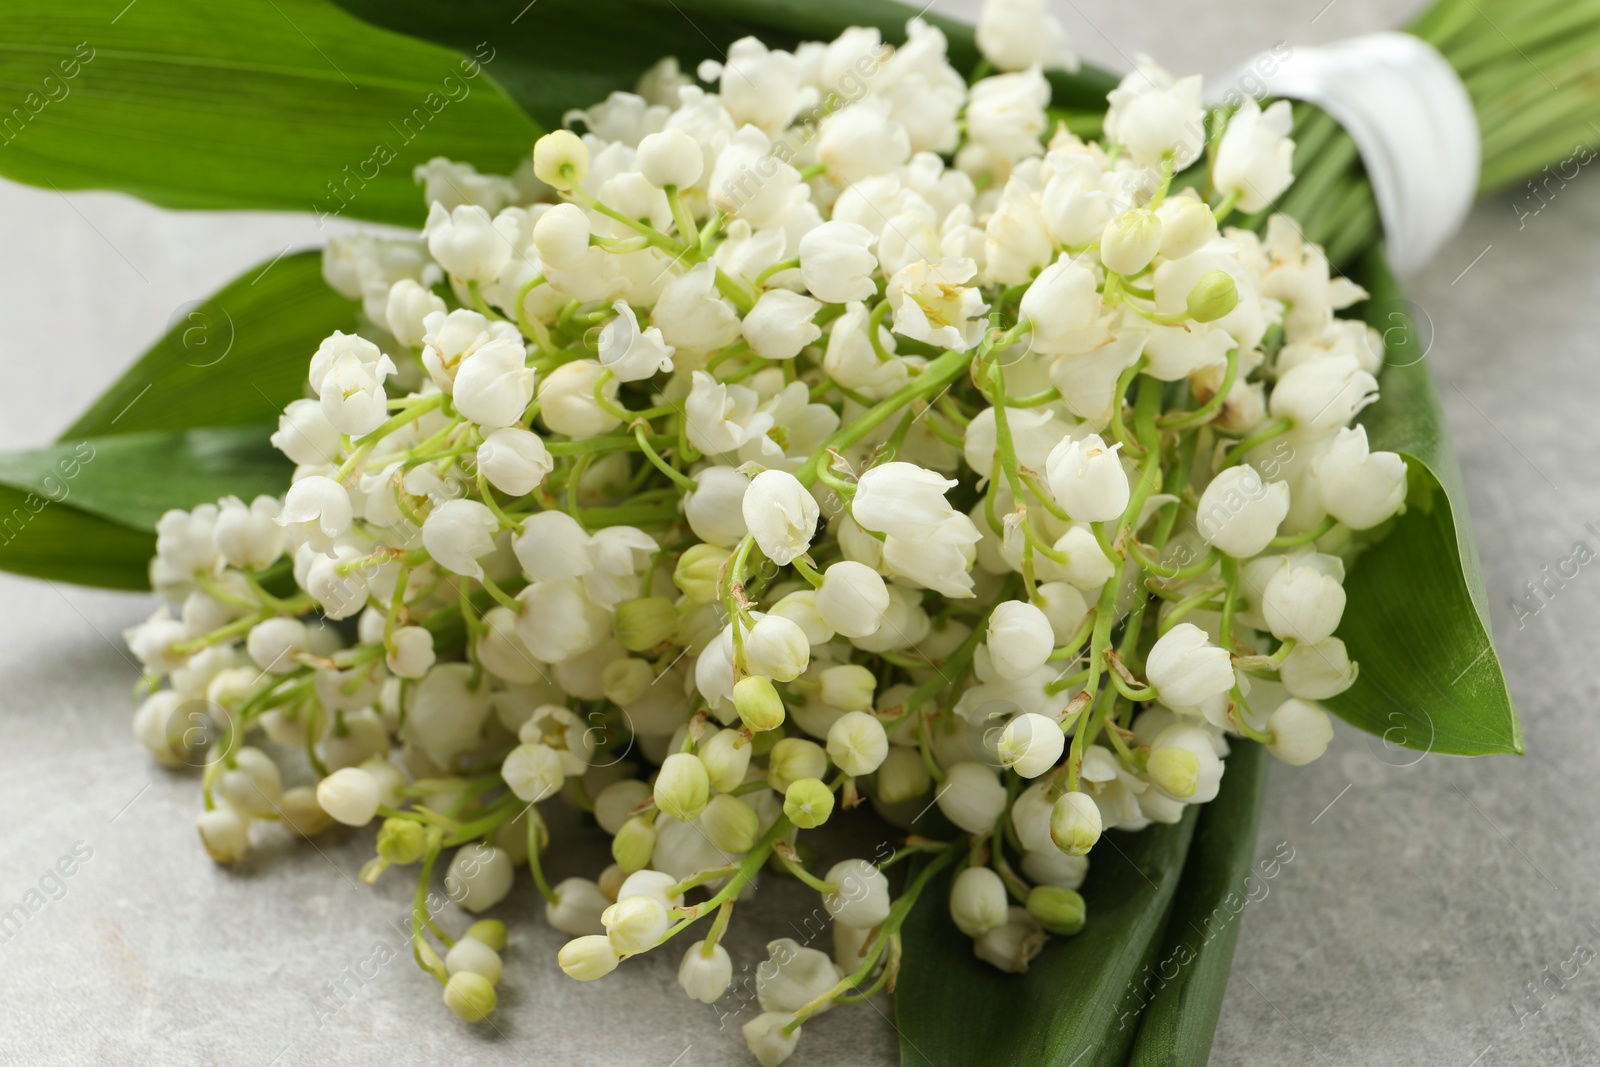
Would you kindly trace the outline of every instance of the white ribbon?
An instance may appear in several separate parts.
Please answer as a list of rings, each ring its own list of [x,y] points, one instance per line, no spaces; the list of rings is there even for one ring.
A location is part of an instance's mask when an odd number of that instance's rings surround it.
[[[1238,84],[1264,84],[1266,95],[1307,101],[1320,107],[1340,123],[1359,149],[1373,190],[1386,238],[1389,263],[1400,274],[1422,267],[1458,229],[1473,203],[1480,171],[1480,137],[1471,100],[1457,73],[1437,50],[1417,37],[1395,31],[1352,38],[1329,46],[1295,48],[1287,57],[1265,52],[1240,72]]]

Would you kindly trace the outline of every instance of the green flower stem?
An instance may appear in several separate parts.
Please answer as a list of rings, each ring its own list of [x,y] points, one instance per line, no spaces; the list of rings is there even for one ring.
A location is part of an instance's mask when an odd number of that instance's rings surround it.
[[[783,1028],[786,1033],[791,1033],[822,1008],[865,980],[877,966],[886,950],[897,956],[890,942],[897,942],[900,929],[927,885],[939,872],[965,854],[966,844],[958,841],[946,848],[921,870],[891,906],[889,915],[876,931],[874,947],[863,964],[828,990],[797,1010],[794,1019]]]
[[[647,424],[638,420],[634,425],[634,436],[639,448],[651,464],[668,476],[671,481],[686,492],[695,492],[698,487],[696,482],[678,469],[665,461],[652,445],[646,432]]]
[[[808,487],[815,484],[818,479],[818,472],[830,450],[843,451],[856,444],[912,401],[938,392],[964,374],[975,356],[975,352],[950,350],[928,363],[919,375],[837,431],[811,456],[797,474],[797,478]]]
[[[1158,635],[1164,635],[1187,615],[1195,610],[1206,608],[1218,592],[1224,591],[1225,587],[1222,583],[1211,583],[1201,588],[1198,592],[1174,603],[1173,607],[1160,622],[1158,629]]]
[[[1273,538],[1269,543],[1269,547],[1295,547],[1316,541],[1334,530],[1339,524],[1337,519],[1330,515],[1325,517],[1323,521],[1311,529],[1297,534],[1285,535]]]
[[[1156,419],[1158,428],[1165,430],[1188,430],[1211,422],[1222,409],[1238,373],[1239,354],[1237,348],[1230,348],[1227,354],[1223,380],[1215,394],[1204,404],[1190,412],[1174,412]]]
[[[442,832],[435,828],[428,831],[426,848],[419,871],[418,882],[414,897],[412,921],[414,958],[420,968],[431,975],[443,985],[447,983],[449,977],[437,955],[427,944],[423,930],[424,922],[430,917],[427,905],[428,892],[432,870],[441,849]],[[424,959],[423,948],[427,948],[429,959]]]
[[[657,944],[663,944],[705,915],[737,897],[739,893],[756,875],[767,861],[775,845],[794,827],[787,816],[780,814],[748,854],[739,861],[728,882],[709,899],[686,910],[693,912],[672,925]]]
[[[1265,443],[1290,433],[1294,427],[1293,421],[1287,417],[1274,420],[1259,428],[1240,440],[1226,453],[1220,469],[1231,467],[1241,462],[1249,452]]]
[[[442,392],[408,405],[362,438],[361,443],[353,448],[350,455],[334,476],[335,481],[343,481],[366,457],[379,442],[401,427],[446,404],[448,397]]]
[[[482,294],[480,283],[476,280],[469,280],[466,285],[474,309],[486,318],[491,320],[504,321],[505,317],[489,306]]]
[[[535,806],[529,805],[526,809],[528,848],[528,866],[538,891],[548,904],[555,906],[558,902],[558,896],[548,883],[542,868],[541,850],[548,836],[542,818]]]

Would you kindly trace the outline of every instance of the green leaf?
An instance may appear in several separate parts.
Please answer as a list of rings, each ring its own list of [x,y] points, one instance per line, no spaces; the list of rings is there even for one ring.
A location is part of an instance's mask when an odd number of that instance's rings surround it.
[[[287,403],[306,394],[307,366],[319,343],[335,330],[354,330],[358,305],[332,291],[321,278],[320,253],[312,251],[285,256],[247,271],[215,295],[178,315],[170,331],[155,344],[63,434],[63,441],[89,436],[210,426],[273,423]]]
[[[495,0],[461,0],[446,6],[430,0],[334,0],[344,8],[376,24],[465,50],[486,37],[500,50],[493,70],[507,90],[537,120],[554,128],[567,110],[599,103],[613,90],[633,90],[641,74],[663,56],[675,56],[690,74],[701,59],[723,60],[731,42],[752,34],[773,48],[789,48],[804,40],[831,40],[849,26],[876,26],[892,44],[905,40],[905,24],[920,9],[884,0],[537,0],[508,21],[506,5]],[[1101,71],[1086,69],[1075,75],[1050,71],[1056,108],[1105,108],[1105,95],[1117,81]],[[919,15],[948,34],[950,59],[959,71],[971,71],[980,61],[971,26],[922,10]]]
[[[102,519],[37,493],[0,485],[0,569],[32,577],[117,589],[148,589],[147,566],[156,546],[154,534]]]
[[[1127,1067],[1206,1067],[1244,909],[1263,883],[1277,873],[1276,860],[1263,861],[1261,872],[1251,881],[1256,832],[1270,760],[1261,744],[1234,739],[1218,797],[1202,809],[1155,974],[1159,983],[1142,1016],[1137,1036]]]
[[[233,494],[247,501],[260,494],[280,495],[288,486],[293,465],[268,443],[270,426],[249,425],[158,433],[144,432],[66,441],[36,450],[0,454],[0,483],[49,498],[61,505],[142,530],[153,530],[162,513],[173,508],[187,508]]]
[[[1380,252],[1367,255],[1360,278],[1371,294],[1363,314],[1385,336],[1388,364],[1380,376],[1381,399],[1362,415],[1372,449],[1402,453],[1412,472],[1406,513],[1396,520],[1390,533],[1356,559],[1345,584],[1349,604],[1338,632],[1361,669],[1355,686],[1327,703],[1341,718],[1395,746],[1460,755],[1523,752],[1520,729],[1493,645],[1480,566],[1467,517],[1461,477],[1424,355],[1399,289]]]
[[[438,154],[498,173],[510,173],[539,131],[494,83],[493,34],[462,42],[467,55],[373,27],[324,0],[276,0],[219,7],[199,0],[74,0],[10,0],[0,11],[0,84],[8,110],[0,114],[0,175],[59,189],[111,188],[175,208],[256,208],[313,211],[410,225],[421,221],[425,207],[411,168]]]
[[[925,1065],[1017,1064],[1032,1067],[1120,1067],[1136,1032],[1144,998],[1145,969],[1154,963],[1194,829],[1196,809],[1191,808],[1178,825],[1156,825],[1136,833],[1108,832],[1094,851],[1093,866],[1083,889],[1089,920],[1083,932],[1072,938],[1053,938],[1025,975],[1007,975],[974,958],[971,940],[958,930],[948,916],[949,875],[929,886],[904,928],[905,956],[895,996],[896,1022],[901,1035],[901,1058],[906,1067]]]

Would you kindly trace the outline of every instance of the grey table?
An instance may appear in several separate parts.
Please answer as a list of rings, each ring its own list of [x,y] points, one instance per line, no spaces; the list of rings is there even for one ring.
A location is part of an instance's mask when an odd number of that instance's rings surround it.
[[[1500,649],[1522,716],[1529,755],[1476,761],[1397,754],[1341,725],[1327,758],[1306,769],[1274,768],[1258,848],[1264,857],[1285,841],[1295,853],[1263,898],[1248,907],[1212,1059],[1215,1064],[1536,1065],[1600,1062],[1600,967],[1578,965],[1600,950],[1597,691],[1600,590],[1592,565],[1522,612],[1512,602],[1580,543],[1600,547],[1600,445],[1593,432],[1600,365],[1593,310],[1600,267],[1600,181],[1580,174],[1536,216],[1520,218],[1510,196],[1485,201],[1431,269],[1410,284],[1467,482]],[[232,873],[213,868],[195,842],[196,777],[158,771],[131,738],[129,688],[136,675],[118,633],[150,610],[149,599],[0,577],[0,912],[38,889],[50,902],[0,946],[0,1063],[389,1065],[433,1063],[698,1065],[747,1063],[737,1029],[681,997],[668,956],[639,960],[596,987],[567,982],[551,962],[562,938],[543,925],[524,882],[503,911],[514,930],[494,1029],[457,1024],[403,954],[407,888],[399,879],[368,889],[353,878],[369,847],[362,835],[331,834],[317,846],[267,845]],[[0,184],[0,448],[46,442],[184,305],[255,262],[326,237],[308,217],[166,213],[116,195],[70,195]],[[1375,0],[1137,5],[1062,2],[1062,11],[1088,59],[1118,69],[1146,50],[1176,69],[1218,74],[1271,42],[1312,43],[1394,24],[1403,13]],[[898,1042],[882,1002],[831,1013],[807,1028],[795,1065],[893,1063]],[[736,924],[731,947],[744,962],[814,903],[793,884],[773,888]],[[598,869],[602,849],[590,838],[558,862],[566,870]],[[49,873],[76,852],[68,879]]]

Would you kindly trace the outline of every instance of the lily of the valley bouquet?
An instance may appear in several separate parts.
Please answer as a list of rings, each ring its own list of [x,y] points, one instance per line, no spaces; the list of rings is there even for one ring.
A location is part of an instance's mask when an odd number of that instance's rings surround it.
[[[370,826],[374,850],[361,878],[414,880],[413,956],[452,1013],[476,1023],[497,1009],[496,983],[541,966],[594,982],[646,951],[672,955],[686,997],[714,1005],[751,964],[758,1007],[737,1019],[757,1061],[783,1063],[824,1010],[893,989],[907,1045],[942,1062],[1063,1061],[1092,1046],[1099,1062],[1203,1062],[1237,925],[1202,937],[1251,864],[1265,753],[1289,765],[1317,760],[1334,735],[1330,712],[1395,744],[1463,754],[1521,748],[1487,633],[1456,472],[1417,346],[1376,242],[1379,216],[1353,147],[1324,112],[1233,91],[1212,111],[1200,81],[1143,62],[1119,82],[1081,72],[1042,4],[992,2],[973,31],[884,6],[746,7],[747,36],[714,11],[639,15],[600,68],[583,67],[598,29],[496,38],[443,81],[443,94],[356,168],[317,170],[353,143],[291,74],[266,106],[308,124],[294,158],[232,169],[133,163],[116,185],[177,205],[302,207],[424,226],[355,237],[254,270],[200,311],[229,325],[220,358],[183,322],[52,449],[7,458],[3,478],[19,497],[51,478],[72,488],[22,530],[0,565],[97,584],[151,587],[164,604],[126,637],[144,668],[133,732],[161,763],[203,765],[196,826],[210,858],[231,865],[267,835]],[[1593,92],[1545,88],[1465,5],[1445,0],[1415,27],[1458,66],[1502,181],[1567,153]],[[832,923],[807,941],[780,936],[765,960],[735,961],[722,942],[741,902],[776,877],[809,885]],[[295,19],[363,76],[456,57],[307,0]],[[1600,28],[1540,4],[1517,48],[1582,69]],[[567,942],[553,961],[520,957],[495,905],[534,892]],[[573,806],[610,840],[611,865],[575,873],[546,815]],[[478,40],[470,15],[370,12],[423,40]],[[38,179],[76,150],[41,123],[17,176]],[[877,819],[889,846],[841,857],[837,824]],[[305,50],[266,24],[223,27],[228,47]],[[108,46],[84,75],[150,77]],[[255,159],[254,133],[234,131],[205,147]],[[1512,92],[1546,94],[1536,118],[1497,104]],[[163,30],[205,54],[219,47],[198,25]],[[436,884],[474,923],[438,910]],[[1027,983],[1030,1018],[1004,1006]],[[237,90],[225,63],[206,92]]]

